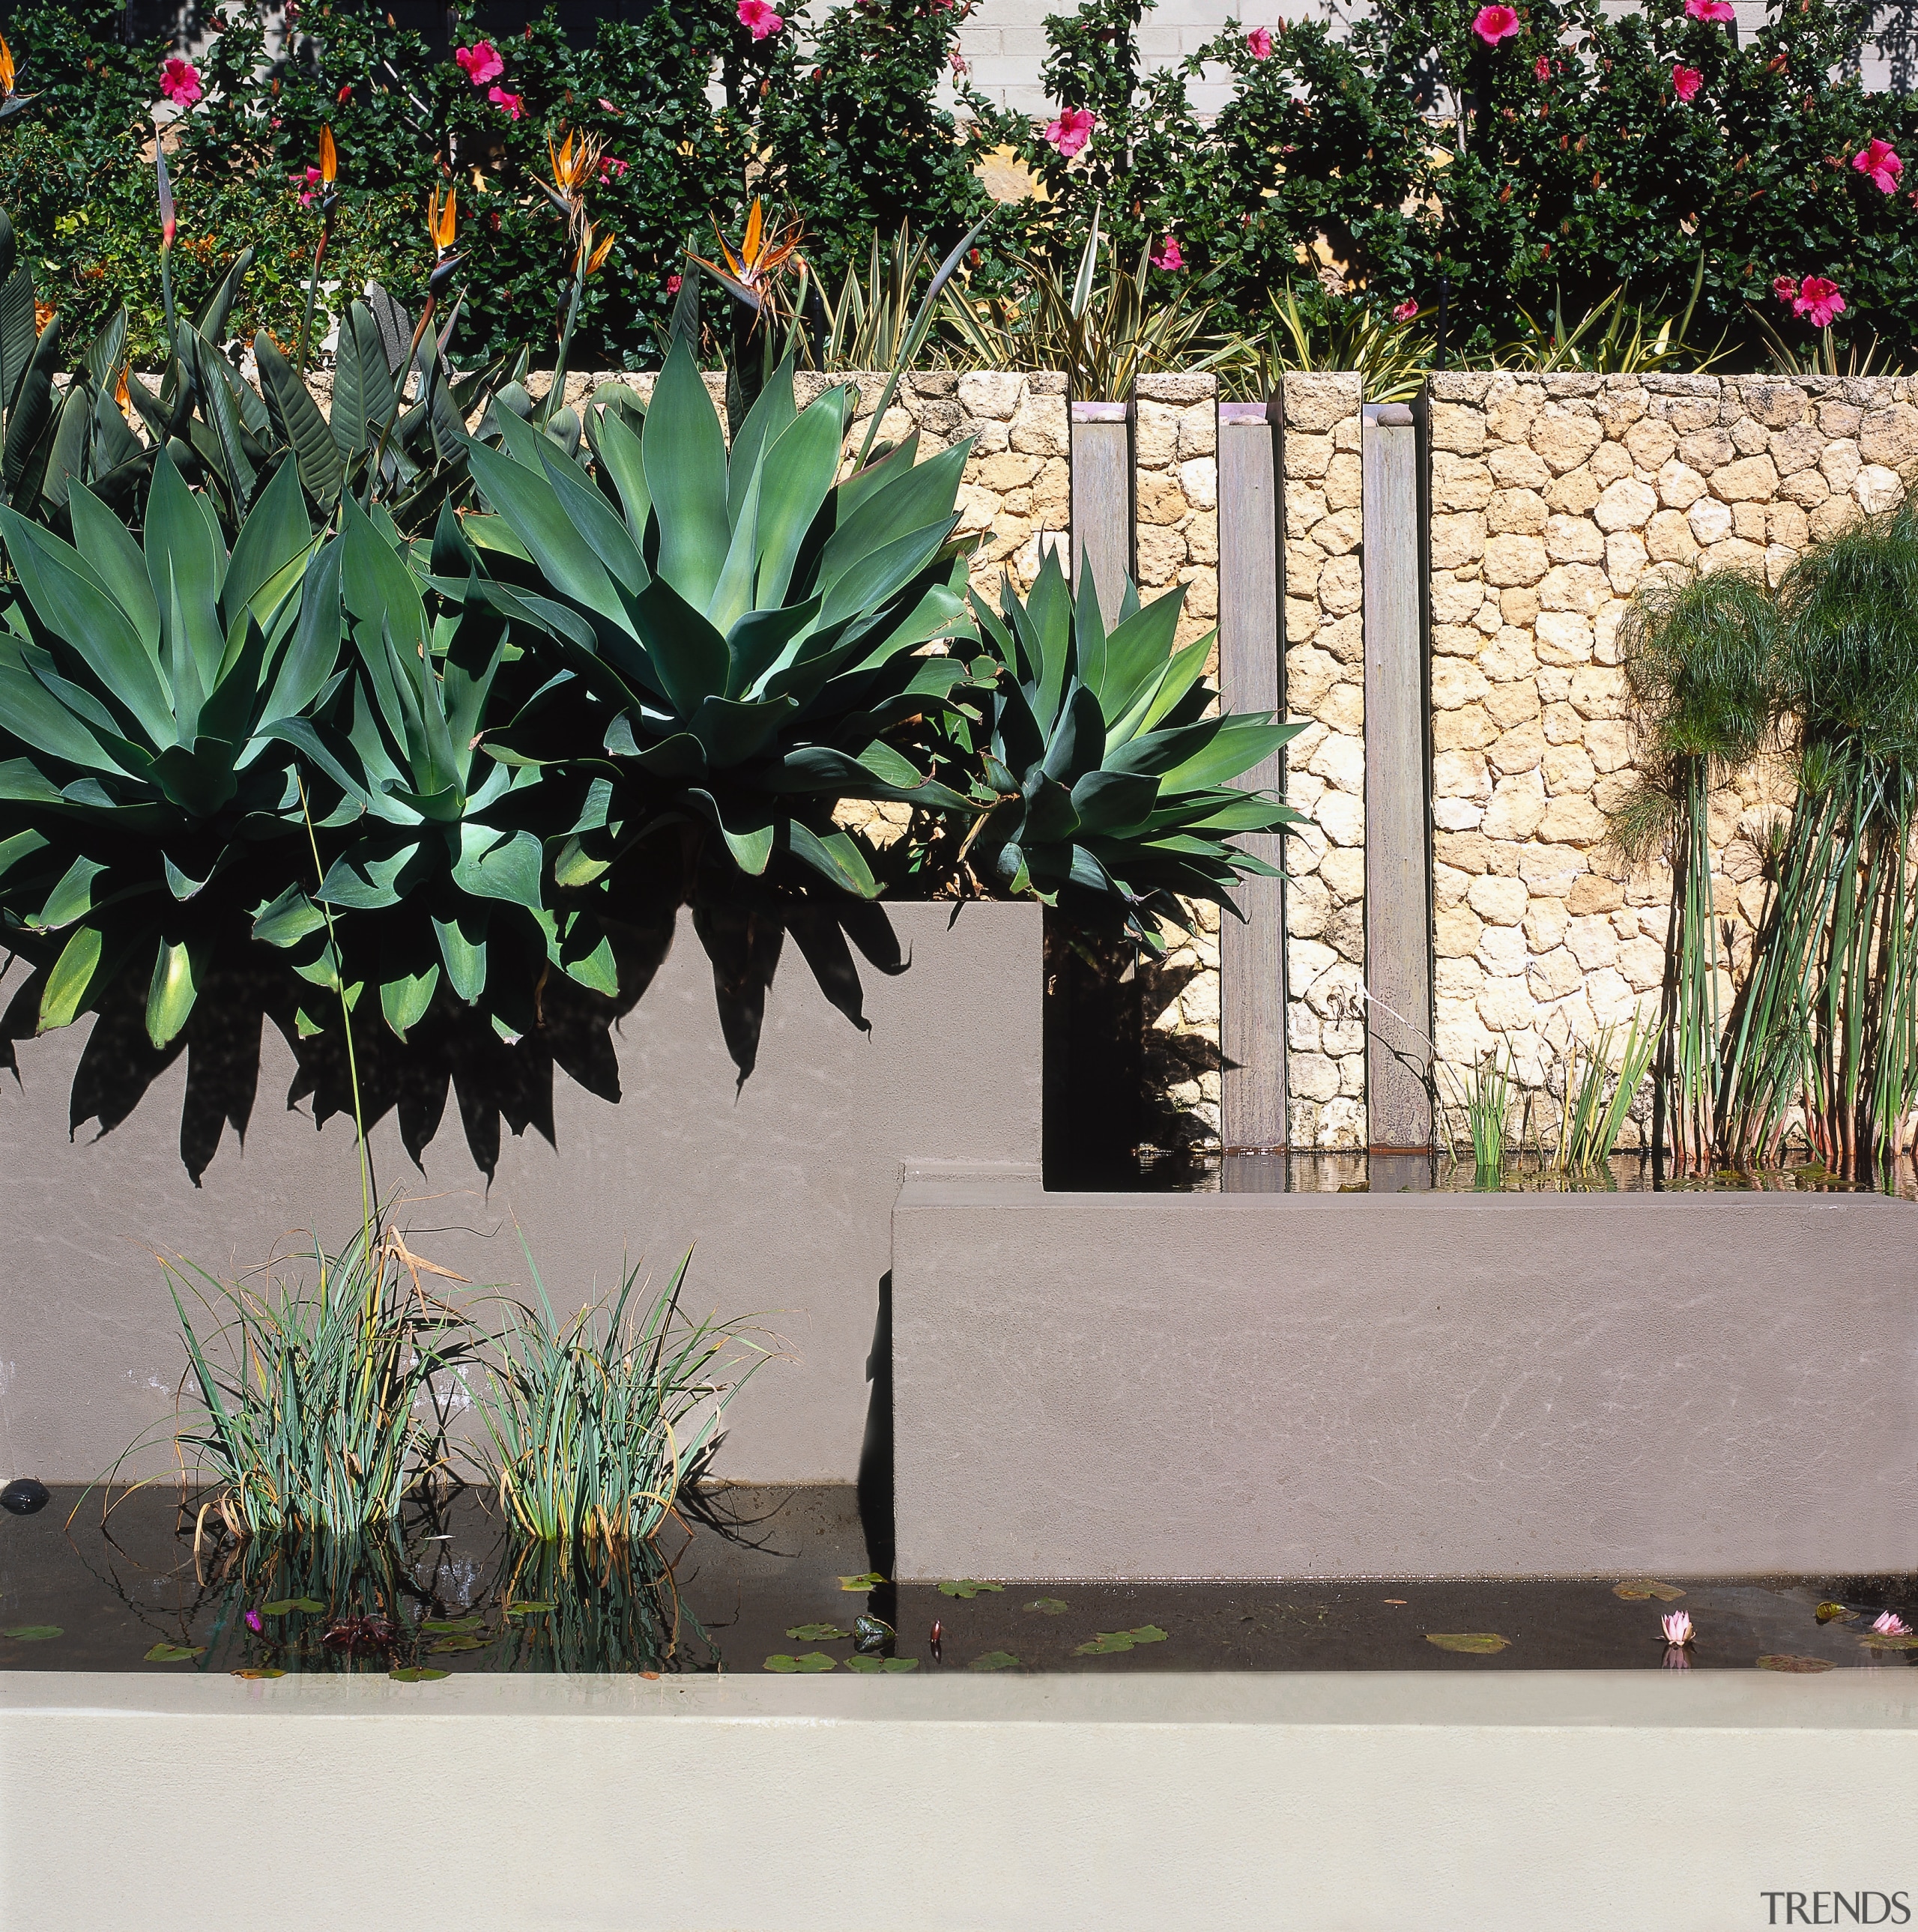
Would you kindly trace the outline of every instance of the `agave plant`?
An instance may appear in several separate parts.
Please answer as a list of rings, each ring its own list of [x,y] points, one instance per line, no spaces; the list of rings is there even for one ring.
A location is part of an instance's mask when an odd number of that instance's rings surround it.
[[[1232,833],[1270,833],[1305,820],[1274,798],[1230,784],[1305,728],[1274,722],[1270,712],[1207,716],[1217,694],[1201,681],[1212,634],[1175,649],[1183,587],[1142,607],[1130,580],[1124,584],[1118,624],[1107,633],[1087,570],[1076,603],[1055,555],[1049,555],[1024,605],[1004,582],[997,613],[975,593],[972,607],[989,654],[972,666],[974,679],[993,684],[990,736],[982,758],[986,782],[975,802],[983,809],[966,843],[1007,887],[1073,908],[1094,923],[1120,921],[1150,949],[1159,950],[1160,924],[1190,925],[1185,899],[1229,904],[1229,890],[1240,877],[1276,869],[1230,844]]]
[[[290,470],[263,492],[229,554],[206,499],[189,490],[168,453],[157,455],[145,512],[144,550],[83,484],[73,486],[67,503],[76,542],[71,545],[13,509],[0,509],[0,536],[20,584],[0,640],[0,910],[10,941],[47,970],[34,977],[40,1030],[65,1025],[94,1004],[125,967],[150,970],[146,1028],[157,1047],[180,1032],[269,843],[299,828],[296,779],[275,724],[308,706],[335,672],[338,627],[318,620],[331,553],[317,554]]]
[[[564,800],[586,794],[534,766],[497,762],[481,750],[490,696],[507,650],[505,623],[483,601],[452,601],[431,622],[421,586],[391,540],[349,496],[343,500],[338,570],[320,587],[327,606],[314,624],[339,623],[342,606],[353,646],[351,668],[309,718],[287,718],[275,728],[341,794],[325,824],[349,834],[314,891],[293,885],[259,911],[254,936],[290,953],[295,968],[317,984],[332,984],[335,967],[346,984],[377,983],[384,1019],[402,1040],[430,1008],[443,982],[458,1000],[515,1016],[517,1030],[534,1024],[533,989],[548,958],[596,990],[617,990],[609,944],[575,919],[563,928],[545,904],[545,836],[577,832],[581,820],[554,820]],[[450,568],[466,555],[449,529],[437,548]]]
[[[834,798],[891,800],[964,811],[965,800],[916,767],[891,741],[903,725],[939,708],[967,670],[956,658],[914,654],[930,640],[969,631],[950,540],[968,442],[917,464],[916,436],[842,482],[836,482],[852,392],[836,388],[799,412],[789,364],[775,372],[728,449],[713,405],[684,346],[674,347],[638,430],[623,410],[598,412],[591,433],[599,488],[537,430],[505,419],[505,448],[473,448],[473,473],[498,519],[468,518],[466,532],[488,560],[488,575],[473,585],[578,680],[606,750],[656,802],[714,829],[742,871],[759,876],[782,854],[842,888],[871,896],[878,886],[860,849],[829,820]],[[498,741],[501,756],[525,755],[509,732]]]

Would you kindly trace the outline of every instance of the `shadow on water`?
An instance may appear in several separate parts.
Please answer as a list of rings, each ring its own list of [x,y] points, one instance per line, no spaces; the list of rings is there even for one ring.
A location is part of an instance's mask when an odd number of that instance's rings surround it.
[[[369,1127],[392,1115],[408,1155],[419,1166],[453,1104],[473,1162],[491,1180],[506,1130],[517,1136],[532,1130],[555,1145],[554,1072],[612,1104],[621,1098],[615,1029],[642,1001],[674,943],[680,895],[665,887],[627,896],[617,925],[607,922],[620,969],[620,996],[606,998],[552,972],[536,991],[535,1024],[512,1041],[445,991],[404,1043],[379,1022],[355,1027],[359,1076]],[[296,1016],[313,990],[263,958],[257,968],[215,974],[181,1035],[164,1050],[152,1047],[145,1026],[146,986],[128,974],[101,1004],[74,1075],[69,1097],[69,1131],[110,1134],[133,1116],[161,1078],[184,1056],[187,1078],[179,1130],[182,1161],[197,1185],[229,1130],[243,1142],[258,1095],[262,1043],[270,1022],[296,1062],[287,1106],[310,1100],[316,1125],[352,1112],[353,1096],[344,1043],[336,1028],[304,1037]],[[883,906],[795,896],[743,882],[700,891],[692,900],[691,928],[710,961],[719,1025],[742,1088],[755,1069],[767,1000],[791,939],[820,993],[853,1027],[869,1032],[859,964],[890,976],[909,964]],[[14,1043],[33,1039],[44,973],[11,958],[1,983],[0,1065],[18,1070]]]
[[[82,1513],[70,1488],[31,1516],[0,1516],[0,1670],[383,1675],[389,1672],[641,1673],[989,1670],[1044,1672],[1765,1669],[1796,1673],[1918,1666],[1918,1576],[1604,1577],[1569,1580],[1322,1578],[1270,1582],[872,1582],[890,1516],[878,1523],[851,1486],[775,1489],[722,1484],[704,1491],[659,1544],[611,1562],[512,1537],[488,1496],[468,1488],[433,1507],[413,1507],[391,1532],[352,1538],[216,1541],[197,1516],[201,1498],[149,1488],[118,1502],[103,1528],[97,1492]],[[1693,1621],[1691,1646],[1667,1646],[1661,1618],[1680,1610]]]

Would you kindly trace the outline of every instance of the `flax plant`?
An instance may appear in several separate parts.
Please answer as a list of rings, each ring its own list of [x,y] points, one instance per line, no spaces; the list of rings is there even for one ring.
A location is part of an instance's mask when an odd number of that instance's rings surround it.
[[[413,1486],[445,1468],[444,1416],[434,1399],[434,1377],[457,1366],[465,1353],[459,1316],[428,1292],[422,1276],[462,1279],[411,1252],[396,1229],[368,1220],[343,1250],[331,1255],[315,1240],[310,1273],[267,1270],[264,1286],[221,1281],[190,1262],[163,1262],[189,1352],[191,1376],[204,1418],[179,1433],[179,1444],[219,1486],[209,1507],[237,1540],[287,1532],[352,1534],[394,1518]],[[208,1309],[230,1345],[231,1365],[217,1366],[188,1314],[182,1288]]]
[[[644,1306],[634,1300],[641,1269],[628,1270],[616,1297],[561,1322],[528,1252],[537,1307],[509,1306],[491,1376],[491,1392],[479,1403],[492,1450],[482,1465],[510,1524],[534,1542],[601,1546],[610,1555],[647,1543],[660,1530],[683,1486],[698,1478],[717,1445],[725,1404],[758,1364],[731,1353],[740,1338],[710,1321],[683,1319],[679,1300],[692,1255],[689,1250],[665,1288]]]
[[[1788,824],[1775,839],[1774,884],[1755,943],[1753,965],[1727,1037],[1720,1096],[1727,1157],[1744,1167],[1777,1164],[1794,1102],[1815,1156],[1842,1179],[1887,1178],[1893,1161],[1910,1145],[1918,1095],[1918,884],[1913,871],[1914,827],[1918,827],[1918,508],[1910,499],[1896,512],[1841,533],[1805,554],[1780,585],[1779,710],[1799,797]]]
[[[1662,851],[1672,866],[1671,901],[1654,1106],[1655,1147],[1680,1173],[1708,1172],[1718,1143],[1716,1055],[1721,1027],[1721,956],[1710,852],[1710,798],[1713,790],[1750,762],[1766,741],[1772,722],[1775,610],[1766,584],[1757,576],[1725,568],[1675,580],[1661,573],[1643,585],[1620,624],[1619,637],[1637,736],[1639,783],[1611,819],[1610,842],[1630,863],[1642,863]]]

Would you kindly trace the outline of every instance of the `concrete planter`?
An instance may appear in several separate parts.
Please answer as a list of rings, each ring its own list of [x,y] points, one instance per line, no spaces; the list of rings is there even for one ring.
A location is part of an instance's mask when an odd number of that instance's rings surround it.
[[[902,1578],[1299,1577],[1302,1576],[1875,1574],[1918,1568],[1918,1223],[1907,1205],[1862,1195],[1093,1196],[927,1174],[905,1186],[894,1215],[893,1282],[898,1569]]]
[[[686,1298],[699,1312],[758,1315],[785,1346],[735,1404],[722,1472],[761,1481],[852,1481],[872,1400],[867,1380],[902,1160],[929,1153],[1036,1170],[1040,1144],[1040,915],[1036,904],[899,904],[877,908],[857,928],[863,957],[832,930],[760,931],[752,941],[752,986],[722,987],[733,1050],[716,1006],[716,970],[685,914],[646,993],[581,1070],[599,1091],[547,1068],[551,1093],[505,1102],[540,1130],[503,1137],[491,1187],[467,1148],[455,1105],[415,1166],[391,1118],[373,1133],[379,1184],[411,1197],[399,1216],[417,1250],[481,1284],[525,1281],[514,1223],[522,1228],[557,1305],[575,1308],[615,1282],[624,1254],[665,1270],[696,1243]],[[315,1226],[337,1243],[361,1212],[351,1120],[335,1115],[316,1136],[310,1112],[275,1102],[293,1079],[293,1059],[270,1025],[259,1048],[258,1100],[242,1144],[229,1132],[197,1188],[182,1166],[180,1146],[187,1062],[176,1060],[122,1125],[69,1139],[69,1094],[89,1030],[80,1025],[20,1048],[19,1078],[0,1091],[0,1468],[50,1481],[93,1479],[143,1432],[161,1439],[143,1468],[170,1467],[170,1423],[185,1354],[153,1251],[177,1252],[226,1274],[260,1263],[294,1231]],[[752,1032],[749,1076],[735,1059]]]

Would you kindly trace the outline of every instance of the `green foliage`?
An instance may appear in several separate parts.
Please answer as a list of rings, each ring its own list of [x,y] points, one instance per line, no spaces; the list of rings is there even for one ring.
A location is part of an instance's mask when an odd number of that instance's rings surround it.
[[[474,449],[474,473],[487,500],[536,569],[515,574],[503,550],[488,553],[501,581],[482,586],[573,677],[591,710],[574,728],[576,745],[602,742],[621,772],[663,807],[716,830],[740,871],[758,877],[780,855],[841,888],[869,896],[878,889],[862,852],[829,818],[834,798],[894,800],[962,812],[965,800],[914,766],[900,748],[911,721],[936,708],[966,674],[960,660],[914,652],[963,626],[962,567],[948,547],[968,441],[917,464],[916,435],[843,483],[836,482],[852,392],[833,389],[799,412],[788,366],[767,384],[728,449],[714,406],[683,347],[674,350],[639,433],[620,412],[598,412],[593,430],[600,489],[548,442],[509,427],[506,452]],[[573,874],[584,881],[605,872],[605,842],[587,842]],[[505,756],[532,755],[530,734],[508,740]],[[470,524],[476,543],[494,541]]]
[[[126,967],[150,975],[146,1027],[155,1046],[164,1046],[184,1026],[215,955],[241,938],[236,924],[249,895],[293,859],[272,848],[299,827],[299,790],[285,730],[332,676],[338,638],[323,607],[338,567],[317,556],[291,470],[263,493],[229,554],[209,499],[191,493],[163,451],[146,500],[144,549],[85,486],[75,485],[68,506],[77,548],[9,510],[0,510],[0,535],[20,584],[0,640],[0,799],[7,807],[0,848],[0,911],[41,968],[27,983],[41,1029],[68,1024]]]
[[[1496,1187],[1502,1171],[1514,1082],[1510,1060],[1494,1051],[1473,1064],[1462,1082],[1457,1082],[1457,1104],[1463,1114],[1475,1162],[1475,1186]]]
[[[191,1264],[165,1264],[191,1364],[191,1388],[200,1413],[179,1432],[187,1465],[206,1471],[218,1486],[216,1510],[232,1534],[241,1541],[282,1531],[349,1534],[395,1517],[408,1490],[443,1463],[443,1423],[433,1399],[432,1377],[460,1361],[465,1350],[457,1318],[422,1288],[422,1264],[394,1232],[382,1234],[371,1216],[342,1250],[331,1255],[315,1242],[311,1276],[269,1274],[263,1286],[221,1281]],[[204,1306],[217,1329],[203,1343],[181,1294],[182,1288]],[[227,1343],[224,1362],[211,1352],[219,1339]]]
[[[485,1473],[517,1530],[538,1542],[603,1545],[610,1552],[649,1540],[662,1525],[682,1487],[698,1478],[716,1445],[725,1402],[755,1366],[726,1356],[738,1338],[706,1322],[684,1322],[679,1298],[692,1256],[688,1251],[665,1287],[643,1309],[633,1301],[641,1270],[629,1269],[610,1306],[589,1307],[563,1324],[528,1252],[537,1309],[512,1309],[494,1343],[490,1394],[479,1406],[492,1447]]]
[[[989,737],[983,749],[983,815],[968,838],[981,868],[1010,890],[1075,908],[1089,922],[1126,924],[1148,946],[1159,946],[1160,924],[1186,925],[1185,899],[1224,903],[1238,877],[1277,870],[1230,843],[1233,835],[1271,833],[1304,820],[1274,798],[1237,790],[1230,782],[1267,758],[1304,728],[1274,723],[1269,713],[1215,715],[1216,694],[1202,681],[1211,634],[1175,649],[1182,588],[1142,608],[1130,580],[1124,585],[1118,622],[1108,634],[1088,569],[1075,603],[1055,554],[1049,554],[1024,605],[1005,585],[997,613],[975,594],[972,604],[986,650],[973,675],[993,688]]]
[[[1659,1030],[1634,1011],[1621,1042],[1613,1026],[1601,1028],[1586,1053],[1574,1036],[1565,1055],[1565,1086],[1555,1162],[1561,1171],[1577,1174],[1601,1169],[1610,1158],[1658,1045]]]

